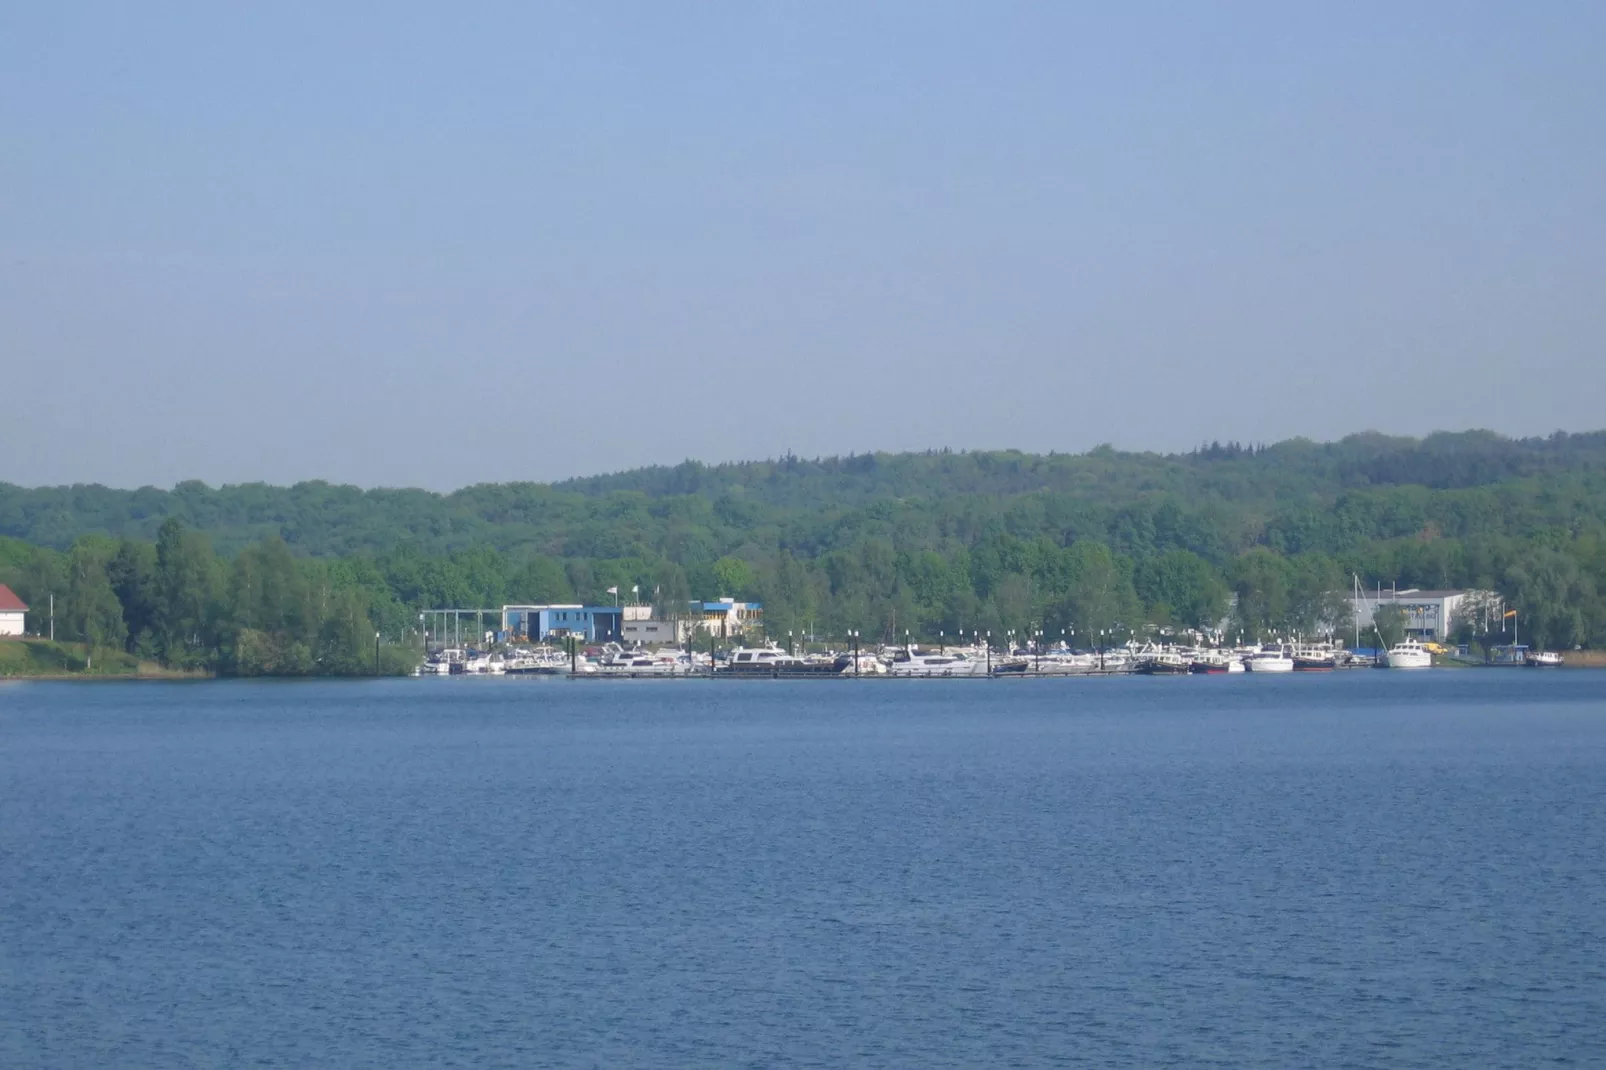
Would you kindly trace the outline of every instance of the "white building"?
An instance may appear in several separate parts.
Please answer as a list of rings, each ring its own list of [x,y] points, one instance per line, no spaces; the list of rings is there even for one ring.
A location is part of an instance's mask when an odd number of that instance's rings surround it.
[[[1340,623],[1338,630],[1342,635],[1346,625],[1359,627],[1363,642],[1379,608],[1396,607],[1404,611],[1405,630],[1408,635],[1423,640],[1443,642],[1448,639],[1459,615],[1474,612],[1487,615],[1497,624],[1503,609],[1502,599],[1494,592],[1471,590],[1431,590],[1409,589],[1399,590],[1386,588],[1379,591],[1361,591],[1350,596],[1354,624],[1349,621]]]
[[[19,599],[8,586],[0,584],[0,637],[22,636],[24,632],[25,615],[29,607]]]
[[[690,629],[690,621],[668,621],[645,618],[632,619],[628,617],[621,623],[621,642],[627,645],[680,645],[685,639]]]

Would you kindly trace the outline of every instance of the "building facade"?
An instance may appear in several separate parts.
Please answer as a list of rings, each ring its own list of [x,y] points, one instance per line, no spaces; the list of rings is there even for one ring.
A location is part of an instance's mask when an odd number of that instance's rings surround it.
[[[526,606],[507,605],[502,608],[503,630],[509,637],[537,641],[577,636],[587,642],[620,641],[622,634],[623,607],[566,604],[560,605]]]
[[[25,624],[25,617],[29,607],[6,585],[0,584],[0,637],[19,637],[24,634]]]
[[[578,635],[588,642],[616,642],[647,645],[682,644],[696,634],[728,638],[739,638],[762,632],[762,604],[724,598],[711,602],[695,601],[688,603],[686,613],[677,620],[666,620],[654,613],[653,606],[643,604],[599,607],[575,604],[559,605],[506,605],[502,607],[502,630],[510,639],[534,641]]]
[[[761,602],[739,602],[732,598],[721,598],[712,602],[694,602],[691,606],[691,615],[698,629],[708,634],[724,637],[735,637],[761,632],[763,627],[763,610]]]
[[[1388,589],[1372,592],[1362,591],[1350,597],[1354,626],[1358,626],[1364,640],[1364,633],[1371,628],[1379,609],[1397,608],[1403,612],[1406,634],[1420,640],[1442,642],[1448,639],[1459,618],[1470,612],[1490,616],[1497,624],[1504,604],[1496,592],[1472,590],[1423,590],[1411,588],[1402,590]]]

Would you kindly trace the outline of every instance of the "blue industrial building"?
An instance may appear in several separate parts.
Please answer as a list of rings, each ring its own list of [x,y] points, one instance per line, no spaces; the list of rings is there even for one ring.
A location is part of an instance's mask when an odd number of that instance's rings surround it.
[[[613,606],[551,605],[547,606],[510,606],[503,606],[503,630],[512,636],[521,636],[533,640],[543,640],[549,637],[579,636],[586,642],[619,641],[622,633],[622,608]]]

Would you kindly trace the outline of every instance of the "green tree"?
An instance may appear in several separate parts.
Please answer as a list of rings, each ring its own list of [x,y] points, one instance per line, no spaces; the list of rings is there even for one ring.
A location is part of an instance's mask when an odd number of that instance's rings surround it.
[[[1072,629],[1080,642],[1087,646],[1096,643],[1102,631],[1108,641],[1111,636],[1129,634],[1140,620],[1141,614],[1131,580],[1130,563],[1115,554],[1103,543],[1090,540],[1079,540],[1068,549],[1069,588],[1050,616],[1047,631],[1052,634],[1059,629]]]
[[[525,562],[515,575],[508,588],[508,595],[513,603],[531,605],[564,604],[572,602],[574,597],[573,588],[561,562],[545,555],[536,555]]]
[[[68,555],[65,595],[59,616],[65,625],[65,636],[85,643],[91,651],[122,647],[127,633],[121,605],[108,578],[106,568],[107,548],[86,539],[79,539]]]
[[[157,616],[156,553],[153,545],[126,538],[119,541],[116,552],[106,566],[107,577],[121,607],[126,629],[126,648],[129,653],[156,653],[152,647]]]
[[[751,565],[746,561],[737,557],[725,556],[716,561],[713,566],[713,573],[718,589],[714,594],[715,597],[733,597],[740,600],[750,597],[755,586],[755,576]]]
[[[1387,649],[1401,642],[1405,636],[1408,614],[1404,608],[1396,605],[1385,605],[1377,608],[1373,616],[1373,636],[1379,649]]]
[[[187,666],[210,662],[211,619],[216,587],[215,559],[204,535],[185,529],[178,520],[170,518],[161,526],[156,547],[156,610],[155,629],[158,648],[165,664]]]
[[[1287,559],[1269,549],[1257,548],[1241,556],[1235,563],[1234,590],[1238,599],[1236,614],[1240,630],[1252,639],[1261,639],[1274,632],[1288,631],[1290,626],[1290,579]]]
[[[1137,568],[1134,579],[1137,593],[1147,607],[1150,618],[1158,623],[1173,623],[1195,629],[1212,629],[1221,621],[1225,611],[1228,591],[1216,569],[1201,557],[1189,550],[1172,550],[1146,560]]]

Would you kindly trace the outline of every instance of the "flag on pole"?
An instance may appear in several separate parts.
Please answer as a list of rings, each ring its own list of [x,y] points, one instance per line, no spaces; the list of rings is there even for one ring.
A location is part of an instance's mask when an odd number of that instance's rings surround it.
[[[639,595],[640,590],[639,585],[632,585],[632,591],[633,595]]]
[[[617,595],[619,592],[619,588],[616,586],[607,589],[606,593],[613,595]]]
[[[1513,609],[1508,611],[1503,614],[1503,618],[1511,618],[1517,616],[1517,611]]]

